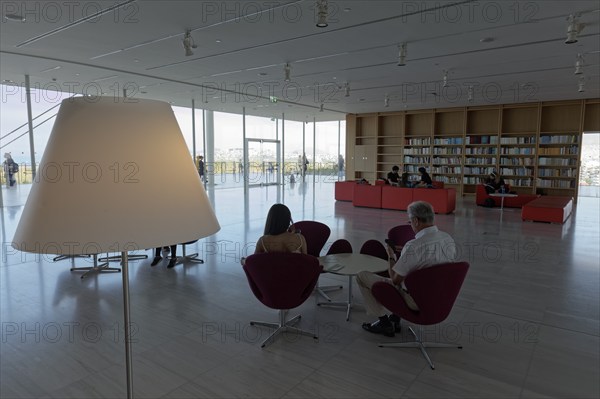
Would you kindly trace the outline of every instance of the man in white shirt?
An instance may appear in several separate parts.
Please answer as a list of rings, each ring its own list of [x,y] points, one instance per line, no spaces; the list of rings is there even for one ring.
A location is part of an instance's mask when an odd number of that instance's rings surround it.
[[[410,204],[407,209],[408,218],[416,238],[406,243],[401,252],[400,257],[397,262],[394,248],[388,246],[389,266],[388,271],[390,278],[383,277],[367,271],[360,272],[357,276],[357,282],[363,296],[368,314],[379,316],[378,320],[371,323],[363,323],[362,327],[369,332],[381,334],[392,337],[400,330],[400,320],[398,316],[386,314],[387,310],[377,301],[371,292],[371,288],[375,282],[383,281],[395,285],[409,308],[418,312],[418,307],[404,286],[402,281],[413,271],[438,264],[456,261],[456,244],[450,235],[439,230],[434,224],[434,212],[432,207],[428,202],[418,201]]]

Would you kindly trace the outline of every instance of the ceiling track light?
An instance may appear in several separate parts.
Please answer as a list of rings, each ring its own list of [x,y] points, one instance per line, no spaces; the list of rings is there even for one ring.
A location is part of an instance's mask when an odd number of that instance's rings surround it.
[[[583,73],[582,69],[584,65],[584,61],[583,56],[580,52],[579,54],[577,54],[575,66],[575,70],[574,74],[577,75],[579,75]]]
[[[447,87],[448,85],[448,72],[447,70],[443,70],[443,87]]]
[[[320,28],[324,28],[328,26],[327,18],[328,16],[328,7],[327,0],[318,0],[317,3],[317,21],[316,26]]]
[[[578,35],[582,30],[584,25],[579,22],[579,15],[574,15],[572,14],[567,17],[569,24],[567,28],[567,39],[565,40],[565,44],[575,44],[578,40]]]
[[[285,82],[289,82],[291,80],[290,76],[291,72],[291,65],[288,63],[286,63],[284,67],[284,80]]]
[[[579,78],[578,85],[578,92],[582,93],[585,92],[585,78],[586,77],[582,76]]]
[[[184,38],[182,42],[183,46],[185,50],[185,56],[191,56],[194,54],[192,50],[193,49],[197,48],[197,47],[191,35],[191,30],[187,29],[185,32]]]
[[[384,98],[384,107],[387,107],[385,108],[389,107],[389,98],[387,94],[386,94]]]
[[[474,98],[473,86],[471,85],[469,86],[468,87],[468,92],[467,90],[468,96],[468,102],[473,102]]]
[[[344,90],[345,92],[344,96],[347,97],[351,96],[350,95],[350,87],[348,82],[346,82],[344,86]]]
[[[406,65],[407,45],[406,43],[402,43],[402,44],[398,46],[399,50],[398,61],[397,66],[404,66]]]

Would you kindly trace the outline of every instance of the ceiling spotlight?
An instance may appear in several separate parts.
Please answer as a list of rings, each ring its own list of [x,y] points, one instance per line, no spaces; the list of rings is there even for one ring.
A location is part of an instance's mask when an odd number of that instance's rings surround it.
[[[349,97],[350,95],[350,87],[348,82],[345,82],[344,88],[345,92],[345,97]]]
[[[443,70],[443,87],[447,87],[448,83],[448,72],[447,70]]]
[[[289,63],[286,63],[284,67],[284,79],[287,83],[288,82],[292,79],[290,79],[291,67]]]
[[[385,108],[389,107],[389,98],[387,94],[385,94],[384,101],[384,107],[387,107]]]
[[[9,21],[21,22],[25,22],[26,18],[24,16],[16,14],[6,14],[5,13],[4,18]]]
[[[327,19],[328,13],[328,9],[327,0],[318,0],[317,3],[317,21],[316,26],[320,28],[324,28],[328,26]]]
[[[578,92],[583,93],[581,92],[585,92],[585,78],[586,77],[582,76],[579,78],[578,87]]]
[[[468,85],[468,100],[469,102],[473,102],[474,98],[473,87],[471,84],[469,87]]]
[[[398,66],[405,66],[406,64],[407,47],[406,43],[402,43],[402,44],[398,46],[399,50],[399,59],[397,65]]]
[[[583,73],[582,69],[584,65],[584,61],[583,57],[581,53],[580,52],[577,56],[575,66],[575,70],[574,74],[579,75]]]
[[[186,30],[184,38],[182,42],[185,50],[185,56],[191,56],[195,53],[191,50],[197,48],[191,35],[191,31],[189,29],[187,30]]]
[[[569,23],[567,30],[567,39],[565,40],[565,44],[572,44],[578,41],[577,37],[583,27],[583,25],[579,23],[577,15],[570,14],[567,18],[567,20]]]
[[[319,112],[324,112],[324,105],[322,102],[320,105]]]

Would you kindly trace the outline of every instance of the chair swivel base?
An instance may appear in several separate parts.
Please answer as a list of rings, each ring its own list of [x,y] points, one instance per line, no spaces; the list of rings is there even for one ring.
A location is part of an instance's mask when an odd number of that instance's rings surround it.
[[[191,263],[204,264],[204,260],[199,258],[198,257],[198,253],[193,253],[195,254],[179,256],[177,258],[176,265],[181,264],[187,263]],[[173,257],[169,258],[172,259],[172,258]]]
[[[293,325],[297,323],[300,319],[302,315],[298,315],[287,321],[285,319],[285,312],[280,310],[280,319],[279,323],[266,322],[258,321],[251,321],[250,324],[252,326],[262,326],[271,328],[275,328],[275,331],[266,338],[261,344],[261,348],[263,348],[270,344],[274,342],[276,337],[280,335],[284,332],[290,332],[299,335],[309,336],[318,341],[318,336],[311,332],[294,327]]]
[[[315,287],[315,291],[316,291],[318,295],[322,296],[323,298],[329,302],[333,301],[332,300],[327,294],[327,292],[343,289],[343,285],[332,285],[330,286],[319,286]]]
[[[412,348],[419,348],[429,365],[432,370],[436,369],[425,348],[453,348],[462,349],[462,345],[449,344],[445,343],[427,342],[423,342],[420,337],[422,334],[422,329],[419,330],[419,335],[417,335],[411,327],[408,328],[413,335],[416,341],[410,342],[386,343],[381,343],[377,345],[380,347],[389,347]]]
[[[101,262],[106,262],[119,261],[119,263],[122,259],[122,255],[115,255],[113,256],[108,256],[101,258],[97,259]],[[128,261],[143,260],[148,258],[148,255],[144,254],[128,254]]]
[[[59,255],[53,258],[53,262],[55,262],[70,258],[88,258],[91,256],[89,255]]]
[[[72,271],[81,271],[85,272],[81,275],[81,279],[84,279],[88,274],[93,273],[108,273],[121,272],[121,268],[113,268],[109,267],[109,262],[100,263],[99,265],[97,255],[93,255],[94,266],[88,267],[74,267],[69,270]]]

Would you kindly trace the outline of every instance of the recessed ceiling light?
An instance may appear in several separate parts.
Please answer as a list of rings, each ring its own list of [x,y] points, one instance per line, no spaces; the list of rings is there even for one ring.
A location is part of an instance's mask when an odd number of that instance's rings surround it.
[[[345,12],[350,12],[352,9],[349,7],[347,7],[342,10]]]
[[[219,39],[216,39],[215,41],[216,43],[220,43],[223,42]]]
[[[491,37],[487,37],[480,39],[480,42],[483,43],[489,43],[494,41],[495,39]]]
[[[333,76],[332,79],[335,80],[338,78],[335,76]]]
[[[138,59],[134,59],[133,61],[134,63],[138,63],[141,61]]]
[[[80,76],[80,73],[75,73],[75,76]]]
[[[6,20],[18,22],[25,22],[25,20],[26,20],[24,16],[16,14],[6,14],[4,17]]]

